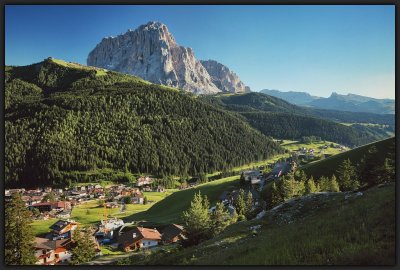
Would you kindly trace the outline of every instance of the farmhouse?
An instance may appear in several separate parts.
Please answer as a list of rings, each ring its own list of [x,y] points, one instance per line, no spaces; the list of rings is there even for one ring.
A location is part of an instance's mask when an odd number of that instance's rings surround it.
[[[153,247],[158,245],[161,240],[161,235],[156,229],[152,229],[140,227],[136,227],[124,233],[118,237],[118,243],[124,251],[134,250],[142,248],[148,248]]]
[[[64,262],[65,263],[71,261],[71,253],[69,250],[69,248],[71,241],[70,239],[56,240],[51,240],[44,238],[40,238],[36,237],[34,245],[35,251],[35,255],[37,259],[36,265],[53,265]]]
[[[174,243],[187,238],[183,234],[184,231],[183,226],[175,224],[170,224],[161,231],[162,235],[161,237],[163,245],[164,244]]]
[[[36,203],[31,205],[30,208],[36,208],[41,212],[49,212],[54,209],[57,210],[61,211],[64,210],[71,210],[71,203],[69,202],[63,201],[60,201],[56,202],[50,202]]]
[[[51,231],[52,229],[52,236],[53,240],[63,239],[67,238],[71,238],[72,236],[73,231],[77,228],[78,225],[79,224],[74,221],[70,220],[59,220],[51,226],[50,227]]]

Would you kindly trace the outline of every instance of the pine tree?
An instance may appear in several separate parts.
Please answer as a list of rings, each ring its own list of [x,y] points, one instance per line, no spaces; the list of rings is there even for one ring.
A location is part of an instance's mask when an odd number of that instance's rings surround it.
[[[93,259],[96,253],[95,247],[92,234],[91,235],[91,230],[88,228],[84,231],[79,228],[77,228],[73,233],[73,242],[74,246],[71,251],[72,255],[71,254],[72,258],[71,263],[73,265],[81,264],[89,261]]]
[[[338,183],[336,179],[336,176],[333,174],[329,181],[329,190],[326,191],[335,192],[339,192],[340,190]]]
[[[196,244],[205,239],[209,238],[210,236],[209,232],[211,221],[209,213],[209,204],[208,200],[206,196],[202,197],[200,192],[195,194],[190,207],[187,211],[183,211],[182,218],[184,224],[186,235],[188,239],[188,244]]]
[[[289,174],[282,178],[282,191],[283,199],[286,201],[298,195],[299,187],[297,182],[294,177],[294,175],[293,173],[289,173]]]
[[[34,246],[34,236],[30,225],[31,221],[30,214],[21,198],[21,194],[16,194],[12,196],[11,201],[6,204],[5,209],[5,255],[5,263],[8,265],[28,265],[35,264],[36,262]]]
[[[217,202],[215,207],[215,211],[212,212],[210,216],[212,225],[212,236],[216,236],[220,234],[231,222],[231,219],[229,214],[222,202]]]
[[[369,148],[367,152],[362,159],[361,162],[358,167],[358,173],[360,177],[361,180],[366,183],[370,186],[372,186],[378,183],[378,180],[380,172],[379,164],[377,164],[376,159],[377,149],[375,145],[374,145]]]
[[[313,176],[312,176],[306,181],[305,186],[305,194],[308,194],[318,192],[318,190],[313,178]]]
[[[246,214],[246,207],[245,194],[243,189],[240,189],[238,195],[235,199],[234,202],[234,206],[238,215],[241,216]]]
[[[239,182],[241,186],[245,186],[246,183],[245,178],[244,172],[242,172],[240,176],[240,182]]]
[[[279,189],[275,182],[273,182],[271,188],[272,188],[271,195],[271,208],[272,208],[280,204],[285,201],[284,200],[282,194],[282,193]]]
[[[295,173],[299,176],[297,178],[299,179],[296,179],[300,182],[306,183],[307,181],[307,177],[306,173],[302,170],[299,170]]]
[[[245,208],[245,212],[244,214],[248,220],[249,218],[250,220],[251,216],[253,207],[253,197],[251,192],[249,191],[247,194],[245,204],[246,204]]]
[[[323,192],[329,191],[329,179],[327,177],[323,176],[321,176],[318,181],[319,185],[320,192],[321,191],[325,191]]]
[[[357,173],[356,169],[352,164],[350,160],[351,159],[348,159],[343,161],[336,172],[338,176],[338,182],[340,189],[341,190],[345,191],[349,191],[357,189],[360,185],[357,177]]]

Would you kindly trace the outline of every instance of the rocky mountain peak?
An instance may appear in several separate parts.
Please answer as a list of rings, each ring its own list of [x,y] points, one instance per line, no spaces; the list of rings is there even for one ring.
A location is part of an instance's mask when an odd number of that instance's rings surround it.
[[[240,93],[247,92],[251,92],[250,88],[243,83],[237,75],[237,74],[232,71],[224,65],[214,60],[208,60],[204,61],[201,61],[202,64],[206,69],[210,75],[213,83],[220,89],[224,92]]]
[[[135,30],[128,30],[126,33],[113,37],[104,38],[89,54],[87,60],[88,65],[107,69],[138,76],[151,82],[178,88],[198,94],[211,94],[223,91],[236,92],[243,92],[246,87],[234,73],[230,72],[228,68],[216,62],[213,65],[219,66],[213,72],[212,78],[207,70],[200,61],[195,58],[193,49],[179,46],[165,24],[159,22],[151,21],[146,24],[140,26]],[[235,87],[239,87],[237,91]]]

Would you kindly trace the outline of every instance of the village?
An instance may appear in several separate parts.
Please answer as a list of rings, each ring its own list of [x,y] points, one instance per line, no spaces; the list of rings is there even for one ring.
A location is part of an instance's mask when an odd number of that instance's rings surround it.
[[[101,247],[107,246],[109,250],[129,252],[173,244],[185,239],[184,229],[182,225],[173,223],[148,226],[148,224],[134,221],[126,222],[120,218],[114,217],[109,214],[110,209],[118,209],[121,213],[125,211],[127,204],[143,205],[149,203],[143,192],[152,192],[163,193],[167,191],[162,185],[155,185],[156,180],[148,176],[141,176],[136,179],[135,185],[117,184],[105,187],[95,183],[86,185],[76,186],[64,189],[47,187],[28,190],[22,189],[5,189],[5,200],[9,201],[14,193],[20,193],[26,206],[31,211],[33,220],[54,220],[47,233],[35,237],[36,264],[43,265],[50,265],[69,264],[72,256],[71,249],[74,237],[74,232],[81,224],[70,217],[73,210],[79,205],[94,201],[103,209],[102,219],[93,226],[89,227],[93,247],[96,251],[96,256],[102,256]],[[248,169],[240,171],[240,175],[244,178],[248,192],[252,193],[253,203],[253,209],[256,213],[255,219],[259,219],[265,214],[260,197],[260,192],[267,183],[276,180],[290,172],[294,171],[306,160],[314,160],[317,153],[321,155],[328,146],[320,146],[318,152],[311,148],[301,147],[290,151],[276,161]],[[234,202],[239,193],[239,188],[224,191],[219,197],[219,201],[222,202],[231,216],[235,213]],[[199,183],[192,183],[180,187],[180,189],[194,188]],[[214,211],[216,207],[212,205],[208,212]],[[339,149],[344,148],[334,146]]]

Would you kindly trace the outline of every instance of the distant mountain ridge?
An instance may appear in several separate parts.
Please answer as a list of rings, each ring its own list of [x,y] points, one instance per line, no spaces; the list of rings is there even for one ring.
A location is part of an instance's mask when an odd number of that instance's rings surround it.
[[[194,55],[193,48],[188,48],[178,45],[174,38],[165,25],[159,22],[152,21],[144,25],[139,26],[136,30],[129,30],[124,34],[113,37],[103,38],[101,42],[89,53],[87,60],[88,65],[107,69],[140,77],[145,80],[158,84],[179,88],[197,94],[211,94],[222,92],[238,93],[250,90],[240,81],[239,77],[225,66],[215,61],[199,61]]]
[[[283,92],[278,90],[274,90],[264,89],[259,92],[263,93],[276,97],[283,99],[291,103],[298,105],[306,105],[313,101],[314,100],[321,98],[319,97],[310,95],[309,93],[305,92],[297,92],[293,91]]]
[[[355,112],[364,112],[382,114],[395,114],[395,99],[379,99],[353,94],[342,95],[334,92],[327,98],[312,96],[305,92],[296,92],[292,91],[288,92],[284,92],[277,90],[264,89],[259,92],[280,98],[297,105],[326,109]]]

